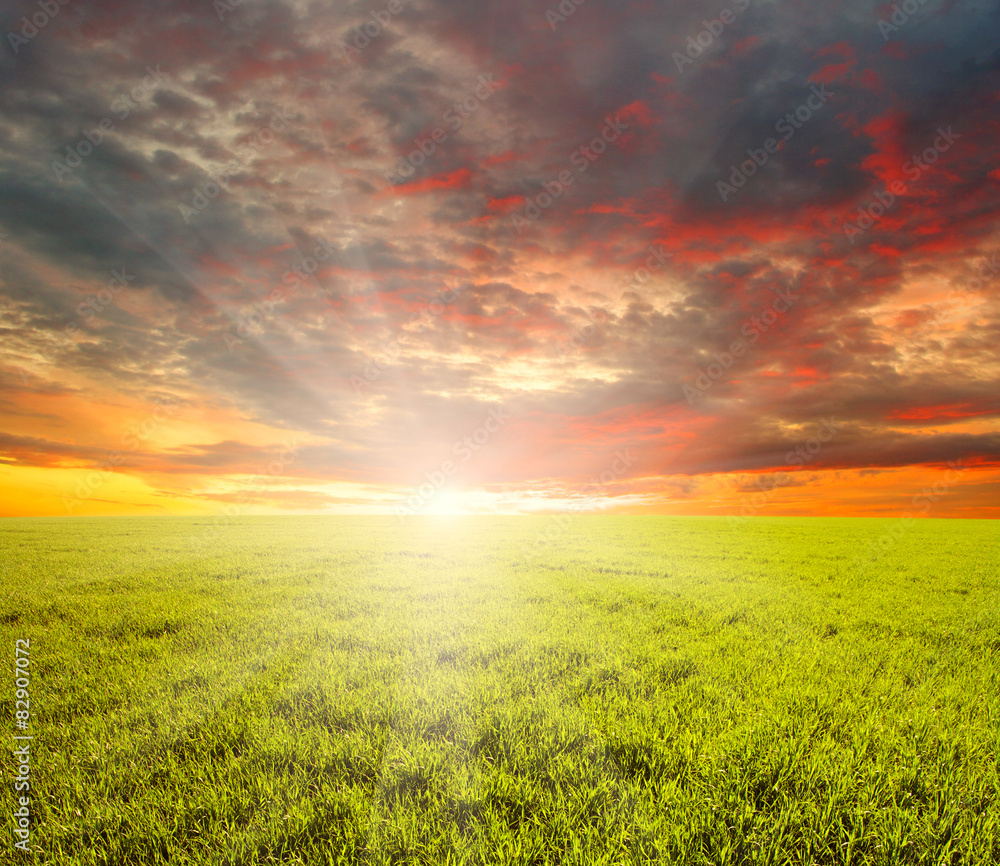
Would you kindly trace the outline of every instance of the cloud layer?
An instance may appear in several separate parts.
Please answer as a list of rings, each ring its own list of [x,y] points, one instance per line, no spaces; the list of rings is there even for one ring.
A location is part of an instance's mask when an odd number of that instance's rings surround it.
[[[771,485],[766,514],[897,514],[957,461],[967,470],[941,492],[934,515],[991,517],[1000,511],[999,359],[1000,51],[993,36],[998,2],[926,2],[910,15],[876,2],[839,10],[763,0],[678,4],[393,0],[389,3],[254,2],[69,2],[51,16],[36,2],[8,6],[0,64],[0,472],[9,514],[198,513],[223,509],[312,511],[473,510],[526,511],[600,506],[625,511],[736,514],[748,490]]]

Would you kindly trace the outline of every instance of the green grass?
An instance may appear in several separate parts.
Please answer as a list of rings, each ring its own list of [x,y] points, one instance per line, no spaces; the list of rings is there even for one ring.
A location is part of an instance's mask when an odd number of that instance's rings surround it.
[[[542,547],[533,546],[552,518],[381,519],[377,518],[248,518],[213,527],[204,519],[45,519],[0,521],[0,645],[13,661],[16,638],[31,639],[32,855],[14,851],[12,833],[4,831],[0,862],[67,864],[636,864],[1000,864],[1000,621],[999,523],[987,521],[916,520],[875,558],[858,559],[898,521],[760,518],[738,527],[712,518],[577,517]],[[0,692],[0,719],[13,736],[13,678]],[[11,822],[15,795],[10,773],[0,788],[0,813]]]

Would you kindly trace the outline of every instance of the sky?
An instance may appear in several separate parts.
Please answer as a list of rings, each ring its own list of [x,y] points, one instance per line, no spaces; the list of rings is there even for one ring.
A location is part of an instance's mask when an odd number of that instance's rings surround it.
[[[829,4],[759,0],[696,2],[502,0],[366,0],[362,2],[38,0],[3,4],[0,61],[0,515],[396,514],[589,512],[739,516],[830,515],[992,518],[1000,515],[1000,51],[997,0]]]

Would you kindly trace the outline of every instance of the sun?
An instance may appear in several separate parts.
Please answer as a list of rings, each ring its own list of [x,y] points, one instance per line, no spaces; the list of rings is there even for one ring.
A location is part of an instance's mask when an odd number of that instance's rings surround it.
[[[441,517],[465,515],[470,513],[465,497],[461,492],[450,490],[440,490],[428,504],[424,513],[428,515]]]

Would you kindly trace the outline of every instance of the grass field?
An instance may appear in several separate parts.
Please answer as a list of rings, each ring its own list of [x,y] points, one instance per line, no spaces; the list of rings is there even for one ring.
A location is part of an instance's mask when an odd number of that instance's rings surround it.
[[[0,639],[13,667],[15,640],[30,639],[31,855],[16,851],[6,830],[0,862],[75,864],[473,864],[799,864],[1000,864],[1000,566],[1000,524],[994,521],[917,520],[861,568],[858,556],[899,522],[874,520],[761,518],[736,527],[719,518],[576,517],[542,546],[534,541],[557,524],[548,518],[246,518],[215,528],[202,519],[11,519],[0,522]],[[13,673],[0,698],[7,741],[16,733]],[[10,772],[0,791],[5,827],[16,809]]]

